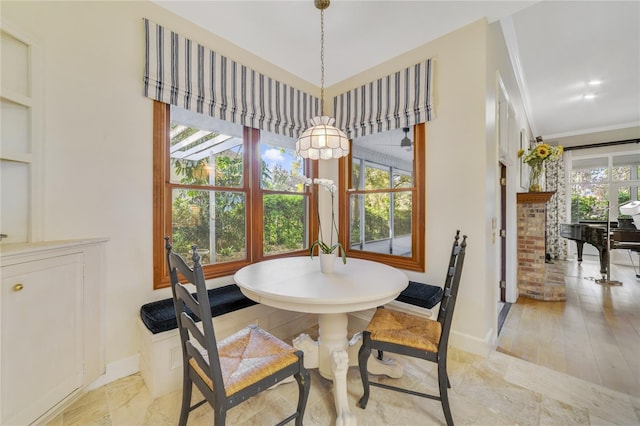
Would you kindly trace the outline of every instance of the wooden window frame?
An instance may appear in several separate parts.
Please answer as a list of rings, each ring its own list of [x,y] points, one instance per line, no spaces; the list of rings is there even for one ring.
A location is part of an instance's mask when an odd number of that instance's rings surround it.
[[[364,190],[351,190],[352,149],[348,156],[339,159],[339,191],[340,241],[345,250],[347,257],[365,259],[375,261],[406,270],[425,272],[425,224],[426,172],[425,168],[426,160],[426,132],[424,122],[414,126],[414,187],[410,189],[404,188],[386,190],[383,192],[412,192],[412,204],[416,207],[412,209],[412,256],[408,257],[349,249],[350,231],[350,208],[349,197],[353,194],[361,194],[371,192]]]
[[[170,135],[170,115],[171,105],[154,100],[153,105],[153,255],[153,288],[158,289],[171,286],[166,263],[165,236],[172,235],[172,190],[185,185],[170,182],[170,164],[169,157]],[[260,188],[260,130],[246,127],[243,131],[244,147],[244,176],[242,188],[228,188],[230,190],[246,193],[246,247],[247,257],[243,260],[226,262],[202,266],[206,279],[229,276],[245,266],[262,260],[283,257],[307,255],[309,242],[304,249],[276,255],[264,256],[263,251],[263,240],[262,201],[264,194],[281,193],[277,191],[265,191]],[[317,218],[315,192],[309,189],[304,193],[308,198],[309,217],[307,233],[311,236],[312,230],[317,228]],[[306,160],[305,168],[313,179],[317,174],[317,161]]]

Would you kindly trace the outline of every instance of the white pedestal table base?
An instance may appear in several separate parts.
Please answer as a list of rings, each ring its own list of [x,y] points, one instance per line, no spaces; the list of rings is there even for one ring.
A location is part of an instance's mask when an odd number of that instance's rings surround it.
[[[347,395],[347,382],[346,377],[348,366],[358,366],[358,354],[362,338],[361,333],[356,333],[350,341],[347,338],[348,317],[346,313],[335,313],[331,314],[319,314],[319,338],[317,343],[306,334],[302,334],[293,340],[293,346],[304,352],[304,364],[306,369],[318,368],[320,375],[334,382],[333,394],[337,415],[336,426],[356,426],[356,417],[350,410]],[[398,378],[403,375],[403,367],[393,358],[379,360],[372,354],[367,364],[368,372],[378,375],[383,374],[393,378]]]

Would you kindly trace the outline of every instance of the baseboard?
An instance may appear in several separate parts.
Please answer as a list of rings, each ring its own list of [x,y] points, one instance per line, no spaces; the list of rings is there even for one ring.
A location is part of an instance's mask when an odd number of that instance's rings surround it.
[[[450,344],[459,349],[485,357],[488,357],[495,347],[495,343],[492,337],[494,333],[494,329],[492,327],[487,333],[483,340],[467,334],[458,332],[454,330],[450,330]]]
[[[92,390],[121,378],[137,373],[139,370],[139,354],[134,354],[136,355],[107,364],[106,368],[106,372],[87,387],[86,390]]]

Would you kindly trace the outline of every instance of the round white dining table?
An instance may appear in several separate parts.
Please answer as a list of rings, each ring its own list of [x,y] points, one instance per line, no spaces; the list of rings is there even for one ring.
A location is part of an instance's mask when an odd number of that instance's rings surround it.
[[[310,345],[308,336],[304,335],[294,341],[294,345],[304,350],[306,368],[319,368],[320,375],[334,381],[334,398],[337,414],[336,425],[355,425],[355,418],[350,411],[347,398],[346,373],[350,363],[355,366],[358,361],[348,357],[358,352],[349,349],[348,330],[348,313],[374,308],[394,300],[408,285],[408,276],[398,269],[376,262],[351,258],[344,265],[341,258],[336,258],[335,270],[331,273],[321,273],[318,257],[305,256],[274,259],[260,262],[241,268],[233,277],[245,296],[255,301],[269,306],[292,311],[319,314],[319,337],[317,345]]]

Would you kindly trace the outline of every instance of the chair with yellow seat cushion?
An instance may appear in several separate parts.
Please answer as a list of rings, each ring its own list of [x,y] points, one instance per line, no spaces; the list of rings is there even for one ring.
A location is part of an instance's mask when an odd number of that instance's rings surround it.
[[[450,386],[446,367],[448,339],[466,250],[466,234],[460,243],[460,231],[457,231],[453,244],[437,321],[418,316],[379,307],[363,333],[363,342],[358,355],[359,367],[364,390],[364,394],[357,404],[362,408],[366,408],[370,392],[370,386],[375,386],[441,401],[447,425],[452,425],[453,421],[449,405],[447,390]],[[438,364],[439,395],[431,395],[382,383],[370,382],[367,364],[372,349],[424,359]]]
[[[310,387],[310,377],[303,364],[303,354],[281,340],[273,336],[256,325],[251,325],[218,342],[216,340],[203,271],[195,246],[192,247],[193,268],[189,267],[180,256],[172,252],[172,248],[166,237],[167,259],[176,314],[181,340],[183,360],[183,384],[182,403],[179,424],[185,426],[190,412],[208,401],[214,411],[214,424],[220,426],[225,424],[227,411],[242,402],[291,376],[297,380],[299,394],[296,412],[277,424],[282,425],[295,419],[295,425],[302,425],[303,418]],[[194,383],[205,398],[201,401],[191,406],[192,387]],[[193,296],[184,284],[179,282],[178,271],[189,282],[195,285],[196,292]],[[201,328],[196,324],[201,321]]]

